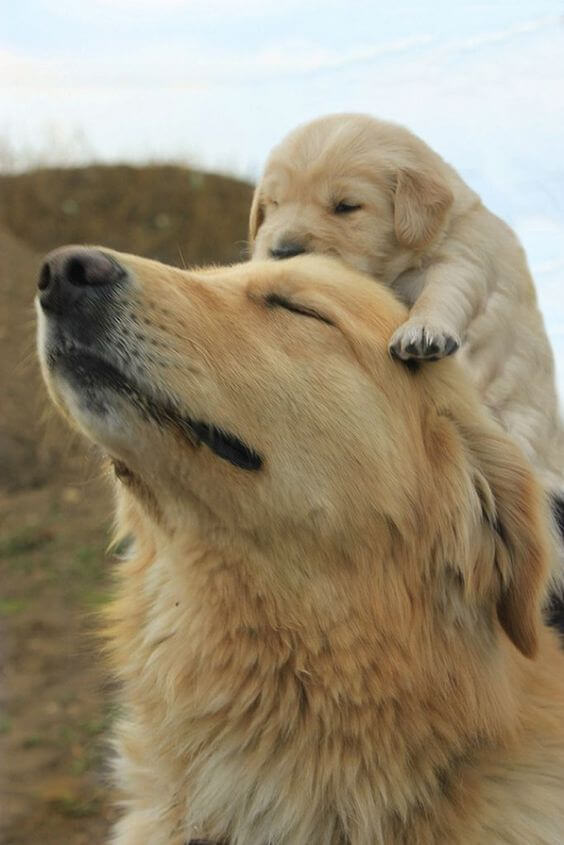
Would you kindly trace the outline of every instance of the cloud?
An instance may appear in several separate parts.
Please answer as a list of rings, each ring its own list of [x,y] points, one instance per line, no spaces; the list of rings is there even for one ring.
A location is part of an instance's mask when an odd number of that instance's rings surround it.
[[[559,170],[564,139],[564,32],[556,17],[547,17],[464,37],[443,38],[423,32],[413,37],[337,48],[309,39],[278,39],[275,44],[252,52],[244,46],[210,47],[197,43],[153,44],[133,49],[125,43],[121,50],[69,39],[69,46],[54,53],[16,50],[0,52],[0,85],[4,92],[3,124],[6,131],[39,135],[41,125],[58,122],[81,127],[101,155],[143,156],[145,142],[164,156],[179,156],[187,147],[198,148],[211,165],[226,157],[241,168],[253,161],[255,174],[270,148],[290,127],[324,112],[350,110],[371,112],[407,124],[452,161],[501,213],[526,212],[513,188],[526,175],[541,186],[525,185],[522,196],[555,207],[564,195],[564,184],[555,189],[547,169]],[[540,196],[552,189],[555,199]]]
[[[4,50],[0,54],[0,84],[4,86],[32,84],[42,88],[64,84],[70,87],[89,86],[93,84],[183,86],[231,85],[235,82],[260,85],[269,79],[279,84],[285,80],[341,72],[360,72],[365,83],[375,76],[393,87],[409,81],[426,83],[432,76],[439,77],[442,89],[460,85],[471,95],[475,95],[481,85],[495,81],[504,73],[503,85],[507,86],[510,70],[505,63],[508,59],[522,70],[534,36],[542,34],[542,62],[535,64],[528,87],[537,86],[539,75],[549,82],[549,69],[557,63],[561,82],[564,47],[562,19],[553,16],[519,23],[501,30],[487,31],[468,38],[441,39],[429,33],[421,33],[410,37],[348,47],[328,47],[311,39],[283,39],[256,50],[249,50],[246,45],[220,47],[183,39],[180,43],[159,42],[157,37],[148,45],[137,46],[134,50],[125,42],[117,52],[111,41],[106,48],[97,41],[75,45],[72,38],[53,55],[45,48],[28,53]],[[164,0],[171,8],[199,6],[200,0]],[[137,0],[118,0],[124,10],[138,5]],[[472,74],[457,72],[457,65],[472,65]],[[96,0],[95,7],[110,7],[110,0]],[[141,5],[151,9],[156,5],[152,0],[144,0]],[[524,43],[524,58],[519,56],[519,47],[527,37],[530,43]],[[223,5],[230,8],[233,4],[217,0],[218,8]],[[505,51],[509,49],[500,62],[500,50]],[[521,73],[521,84],[528,82]],[[380,73],[386,61],[385,74]],[[447,67],[449,79],[444,78]]]
[[[230,19],[253,18],[280,13],[280,0],[90,0],[86,3],[81,0],[41,0],[42,7],[51,14],[68,19],[88,20],[105,19],[110,12],[112,18],[128,16],[133,16],[145,22],[152,19],[161,21],[168,16],[177,19],[179,15],[197,15],[212,19],[219,16]],[[284,0],[284,14],[298,8],[301,13],[312,12],[335,5],[335,0]]]

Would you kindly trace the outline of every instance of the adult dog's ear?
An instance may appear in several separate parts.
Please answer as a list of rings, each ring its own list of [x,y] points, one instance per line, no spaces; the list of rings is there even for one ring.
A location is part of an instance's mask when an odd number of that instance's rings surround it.
[[[396,237],[401,244],[411,249],[419,249],[425,246],[436,236],[453,201],[453,195],[450,189],[438,175],[422,170],[403,168],[396,175],[394,202],[394,224]]]
[[[495,589],[498,618],[503,628],[518,649],[528,657],[533,657],[536,651],[539,628],[541,624],[541,606],[548,573],[551,550],[551,539],[547,512],[542,490],[520,450],[502,432],[492,428],[464,423],[458,427],[464,431],[466,443],[474,469],[474,485],[481,503],[483,519],[482,546],[475,564],[474,578],[478,593]]]
[[[251,206],[249,221],[249,243],[252,244],[256,238],[258,231],[264,220],[264,208],[261,197],[260,189],[260,185],[258,185],[255,190]]]

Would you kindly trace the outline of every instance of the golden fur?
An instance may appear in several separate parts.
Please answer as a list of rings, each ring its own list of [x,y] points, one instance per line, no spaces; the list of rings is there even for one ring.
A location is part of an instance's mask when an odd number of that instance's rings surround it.
[[[191,273],[132,256],[104,251],[128,273],[91,349],[137,384],[128,392],[89,380],[71,381],[52,363],[52,315],[40,313],[40,357],[51,396],[66,415],[106,451],[115,465],[118,533],[135,537],[130,557],[118,565],[119,592],[107,616],[108,651],[121,686],[122,714],[115,728],[116,772],[125,810],[111,841],[116,845],[181,845],[192,837],[248,845],[558,845],[564,830],[564,656],[540,615],[551,551],[543,497],[521,452],[485,414],[460,368],[452,358],[411,371],[388,356],[389,338],[406,319],[406,310],[383,285],[319,255]],[[158,403],[232,433],[263,458],[261,468],[241,469],[203,445],[171,410],[151,419]]]
[[[296,129],[272,152],[254,196],[250,219],[250,235],[254,257],[262,261],[283,244],[311,251],[338,255],[347,263],[387,283],[411,308],[408,318],[391,337],[390,350],[399,358],[438,358],[453,353],[462,344],[458,357],[465,364],[487,407],[527,454],[550,492],[564,493],[564,431],[560,420],[555,385],[553,359],[524,252],[511,228],[488,210],[454,170],[417,137],[401,127],[363,115],[345,114],[321,118]]]

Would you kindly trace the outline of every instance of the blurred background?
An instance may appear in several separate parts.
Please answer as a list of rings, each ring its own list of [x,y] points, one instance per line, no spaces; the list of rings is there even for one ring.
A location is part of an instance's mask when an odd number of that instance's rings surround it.
[[[0,841],[5,845],[102,843],[113,813],[106,775],[104,736],[112,718],[112,696],[94,637],[96,610],[107,600],[113,560],[104,553],[111,527],[111,494],[100,476],[98,456],[50,413],[35,363],[33,295],[41,255],[67,242],[99,243],[180,265],[238,261],[245,255],[246,224],[252,189],[270,148],[294,125],[332,111],[364,111],[408,125],[453,164],[492,210],[513,226],[526,247],[557,361],[560,394],[564,395],[564,50],[564,8],[555,0],[374,2],[341,0],[98,0],[20,0],[3,10],[0,38],[0,656]]]

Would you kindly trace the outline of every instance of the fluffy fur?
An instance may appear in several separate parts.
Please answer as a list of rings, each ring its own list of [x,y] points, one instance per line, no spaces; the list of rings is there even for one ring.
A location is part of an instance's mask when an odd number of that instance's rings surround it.
[[[560,420],[555,385],[553,359],[524,252],[511,228],[488,210],[458,174],[421,140],[402,127],[362,115],[345,114],[321,118],[295,130],[272,152],[254,196],[250,219],[250,236],[254,258],[261,259],[301,251],[334,254],[389,285],[410,307],[409,316],[390,338],[390,349],[398,358],[436,359],[453,353],[461,346],[457,357],[466,366],[487,407],[523,449],[540,474],[547,490],[560,496],[564,490],[564,431]]]
[[[133,256],[104,252],[122,272],[113,286],[103,284],[100,251],[69,248],[51,258],[40,296],[40,355],[50,394],[64,413],[107,452],[116,469],[118,535],[135,537],[132,552],[118,567],[119,591],[107,618],[108,651],[121,687],[122,716],[115,727],[117,782],[123,794],[124,813],[113,834],[113,845],[180,845],[191,838],[228,841],[232,845],[558,845],[564,826],[564,658],[540,615],[551,551],[543,497],[521,452],[484,412],[458,363],[451,359],[409,370],[388,356],[389,337],[405,322],[407,311],[384,286],[327,258],[313,256],[197,272],[181,271]],[[241,468],[198,439],[195,419],[246,444],[262,461],[260,468]],[[84,350],[120,376],[97,378],[97,365],[76,375],[72,368]],[[73,272],[68,295],[46,296],[65,274]],[[94,330],[87,338],[75,328],[85,316]]]

